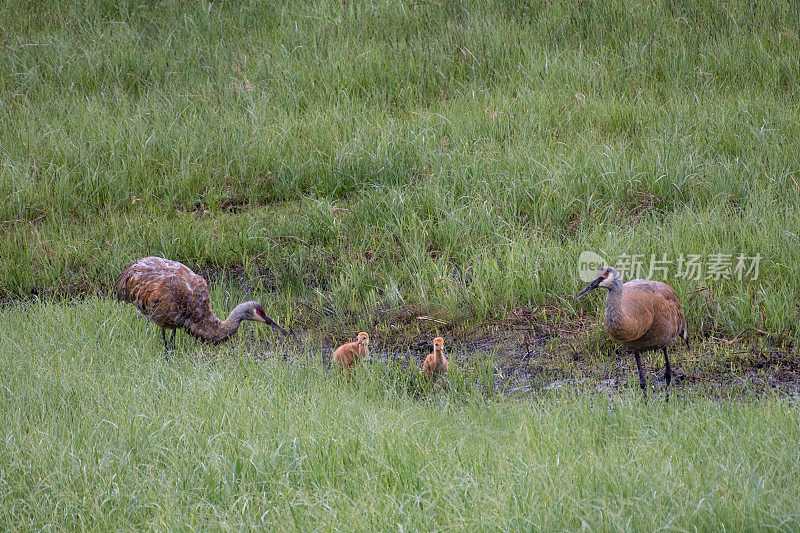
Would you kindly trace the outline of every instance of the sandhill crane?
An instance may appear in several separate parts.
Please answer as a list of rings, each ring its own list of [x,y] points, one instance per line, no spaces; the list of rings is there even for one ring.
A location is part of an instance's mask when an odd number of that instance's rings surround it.
[[[423,364],[423,373],[426,378],[432,381],[434,386],[439,375],[445,374],[447,372],[449,364],[444,354],[443,349],[444,340],[440,337],[436,337],[433,342],[433,352],[427,356]]]
[[[666,348],[683,339],[689,349],[688,335],[684,314],[675,291],[669,285],[657,281],[634,279],[623,284],[619,273],[612,267],[606,266],[597,271],[597,277],[578,294],[578,298],[598,287],[608,290],[604,312],[606,327],[612,339],[620,343],[624,350],[635,355],[640,381],[640,386],[646,396],[646,382],[640,359],[640,353],[652,350],[663,350],[665,363],[665,379],[667,390],[667,402],[669,398],[668,390],[672,374]]]
[[[365,332],[360,332],[356,341],[343,344],[333,352],[331,360],[339,366],[341,370],[346,370],[349,377],[353,367],[362,359],[369,355],[369,335]]]
[[[269,317],[258,302],[250,301],[239,304],[224,321],[219,319],[212,310],[206,281],[182,263],[158,257],[145,257],[131,263],[120,275],[115,284],[116,295],[119,300],[132,303],[145,316],[161,328],[165,349],[169,351],[174,348],[176,329],[183,328],[192,336],[213,344],[224,342],[235,333],[243,319],[265,323],[285,334],[286,330]],[[166,329],[172,330],[171,347],[167,342]]]

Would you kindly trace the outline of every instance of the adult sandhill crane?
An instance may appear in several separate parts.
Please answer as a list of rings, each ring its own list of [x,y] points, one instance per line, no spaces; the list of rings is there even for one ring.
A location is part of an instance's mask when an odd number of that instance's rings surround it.
[[[285,334],[286,330],[269,317],[259,303],[250,301],[239,304],[225,320],[220,320],[212,310],[206,281],[182,263],[157,257],[145,257],[131,263],[121,274],[114,285],[118,299],[134,304],[141,313],[161,328],[165,348],[168,352],[175,347],[175,329],[183,328],[192,336],[213,344],[224,342],[235,333],[243,320],[247,320],[265,323]],[[171,348],[167,342],[166,329],[172,330]]]
[[[369,335],[365,332],[360,332],[356,341],[343,344],[332,353],[331,360],[338,365],[341,370],[346,370],[349,377],[353,367],[362,359],[369,355]]]
[[[432,381],[434,386],[439,375],[445,374],[447,372],[449,364],[443,352],[443,346],[444,340],[440,337],[436,337],[433,342],[434,349],[433,353],[429,354],[426,358],[423,364],[423,373],[426,378]]]
[[[669,285],[657,281],[634,279],[623,284],[619,273],[612,267],[606,266],[597,271],[597,277],[578,294],[578,298],[598,287],[608,290],[605,306],[605,323],[611,338],[620,343],[624,350],[635,355],[640,381],[640,386],[646,398],[646,382],[640,359],[640,353],[652,350],[663,350],[665,363],[665,379],[668,399],[668,389],[672,375],[666,348],[683,339],[689,349],[688,335],[684,314],[675,291]]]

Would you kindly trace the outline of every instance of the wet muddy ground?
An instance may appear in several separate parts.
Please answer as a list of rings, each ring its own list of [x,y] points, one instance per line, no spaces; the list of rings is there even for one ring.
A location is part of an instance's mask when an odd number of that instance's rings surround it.
[[[540,390],[596,390],[602,392],[613,392],[638,386],[635,361],[632,356],[624,354],[595,321],[588,319],[559,326],[511,323],[488,325],[466,331],[435,332],[444,337],[447,357],[461,367],[469,368],[481,360],[491,359],[496,389],[508,395]],[[800,353],[789,341],[755,332],[750,332],[731,339],[717,337],[693,338],[690,351],[683,344],[670,348],[669,355],[673,372],[672,387],[679,391],[698,391],[712,396],[735,397],[761,394],[773,391],[800,399]],[[419,368],[427,354],[431,352],[433,331],[414,335],[382,338],[376,334],[373,338],[370,358],[367,362],[411,359]],[[643,355],[642,360],[650,391],[657,391],[665,389],[663,353],[652,352]],[[327,339],[322,359],[340,342]]]

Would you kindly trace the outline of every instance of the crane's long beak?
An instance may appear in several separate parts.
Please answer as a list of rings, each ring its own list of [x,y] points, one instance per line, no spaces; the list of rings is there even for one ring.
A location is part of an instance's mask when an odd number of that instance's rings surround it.
[[[587,293],[597,288],[602,280],[602,278],[597,278],[590,283],[577,295],[576,299],[580,298]]]
[[[268,316],[266,316],[266,320],[264,322],[274,329],[276,329],[282,333],[287,336],[290,336],[290,333],[271,318]]]

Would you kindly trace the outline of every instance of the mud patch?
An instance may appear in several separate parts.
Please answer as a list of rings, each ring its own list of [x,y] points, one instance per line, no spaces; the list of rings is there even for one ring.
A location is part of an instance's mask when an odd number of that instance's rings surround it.
[[[495,389],[508,396],[539,391],[560,391],[569,392],[591,390],[603,393],[613,393],[632,388],[638,389],[638,375],[634,358],[621,352],[595,320],[586,318],[566,324],[526,323],[516,320],[459,331],[455,328],[440,326],[432,331],[409,333],[407,328],[387,335],[373,334],[374,347],[368,364],[393,360],[407,361],[420,367],[426,355],[432,352],[433,335],[443,335],[448,359],[463,368],[473,368],[478,361],[490,360],[494,369]],[[683,344],[668,351],[673,374],[670,390],[697,392],[716,397],[744,397],[775,392],[800,399],[800,358],[791,344],[773,345],[768,337],[755,335],[728,340],[712,337],[694,340],[690,351]],[[641,355],[650,392],[664,391],[665,387],[663,356],[659,351]],[[350,339],[332,334],[325,337],[323,352],[329,354],[335,346]]]

